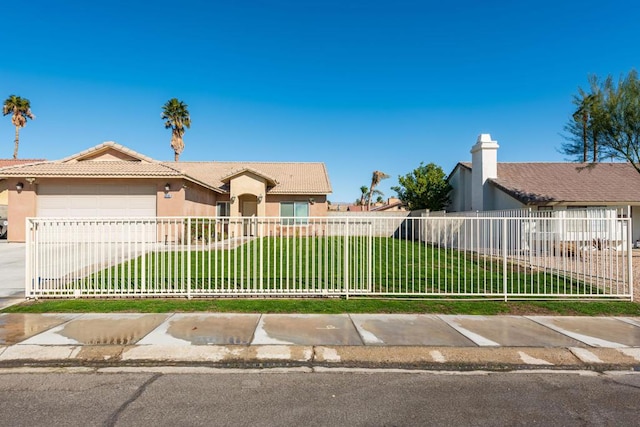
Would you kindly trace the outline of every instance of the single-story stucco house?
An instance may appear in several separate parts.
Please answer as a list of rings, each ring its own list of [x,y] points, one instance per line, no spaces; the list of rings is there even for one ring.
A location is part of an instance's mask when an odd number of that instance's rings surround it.
[[[164,162],[155,160],[113,142],[106,142],[61,160],[13,165],[0,169],[0,178],[8,192],[9,242],[21,242],[25,240],[25,217],[90,217],[239,216],[325,216],[327,211],[327,196],[332,191],[325,163],[281,162]]]
[[[622,162],[589,164],[564,162],[558,163],[531,162],[517,163],[498,163],[497,158],[498,143],[492,140],[490,134],[481,134],[471,150],[472,162],[459,162],[449,176],[447,181],[452,185],[451,201],[447,210],[451,212],[484,211],[529,208],[535,210],[561,210],[587,208],[624,208],[631,205],[632,227],[632,239],[640,239],[640,175],[631,164]]]

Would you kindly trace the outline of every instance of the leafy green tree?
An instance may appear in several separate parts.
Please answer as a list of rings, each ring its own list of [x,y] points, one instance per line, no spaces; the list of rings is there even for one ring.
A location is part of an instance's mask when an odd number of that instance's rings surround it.
[[[589,162],[590,156],[592,164],[600,161],[609,154],[607,147],[602,148],[599,143],[601,137],[603,120],[605,120],[603,108],[603,95],[602,86],[599,82],[597,76],[592,75],[588,77],[589,85],[589,89],[578,88],[578,94],[574,95],[573,102],[576,108],[569,121],[564,128],[566,133],[564,136],[567,142],[562,145],[561,152],[576,160],[584,163]]]
[[[35,115],[33,115],[30,109],[30,100],[15,95],[11,95],[4,101],[3,108],[3,116],[10,114],[12,115],[12,123],[15,127],[15,133],[13,159],[17,159],[19,146],[19,129],[25,127],[28,119],[35,119]]]
[[[191,122],[188,106],[183,102],[176,98],[172,98],[163,105],[161,117],[165,122],[165,129],[172,129],[171,146],[174,151],[174,160],[179,162],[179,157],[184,149],[184,145],[183,136],[185,132],[185,128],[190,128]]]
[[[591,153],[593,164],[607,157],[622,159],[629,162],[640,172],[640,83],[637,71],[633,70],[627,76],[621,77],[617,83],[610,75],[600,82],[594,75],[589,77],[590,87],[588,91],[579,88],[578,95],[574,96],[574,104],[577,108],[572,117],[565,127],[568,142],[562,145],[561,151],[566,154],[578,160],[587,161],[587,153]]]
[[[637,71],[633,70],[625,77],[621,77],[617,83],[609,75],[602,85],[602,96],[599,128],[601,133],[601,146],[605,147],[613,156],[630,162],[636,170],[640,173],[640,82]]]
[[[404,176],[398,176],[399,185],[391,188],[398,194],[398,198],[407,206],[409,210],[426,209],[434,211],[443,210],[450,202],[449,194],[452,188],[447,181],[446,176],[441,167],[433,163],[426,164],[420,163],[420,166]]]

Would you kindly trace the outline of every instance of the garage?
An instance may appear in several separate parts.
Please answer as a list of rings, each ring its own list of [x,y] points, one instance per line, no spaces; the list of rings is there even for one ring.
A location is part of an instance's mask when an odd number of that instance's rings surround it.
[[[102,183],[82,184],[61,184],[43,183],[38,186],[37,209],[37,217],[62,218],[139,218],[156,216],[156,186],[147,184]],[[51,230],[52,234],[43,233],[43,239],[60,242],[96,241],[111,242],[156,242],[156,227],[152,221],[133,225],[124,225],[119,221],[108,222],[90,223],[79,226],[68,223],[57,223]]]
[[[156,217],[156,189],[154,185],[136,184],[51,184],[43,183],[38,186],[37,217],[75,218],[98,217]]]

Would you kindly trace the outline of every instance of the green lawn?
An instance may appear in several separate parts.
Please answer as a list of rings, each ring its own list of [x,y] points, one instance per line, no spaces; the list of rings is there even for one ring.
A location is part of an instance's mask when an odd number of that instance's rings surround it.
[[[328,294],[344,294],[347,286],[349,294],[434,295],[504,295],[505,290],[512,294],[529,294],[552,293],[573,295],[583,293],[586,284],[562,275],[530,270],[522,266],[509,263],[505,275],[503,262],[463,251],[433,247],[423,243],[391,238],[351,237],[347,240],[337,237],[272,237],[252,240],[233,249],[194,250],[189,253],[171,252],[152,252],[66,285],[67,290],[80,289],[83,295],[111,294],[116,295],[124,293],[161,295],[189,289],[193,295],[228,292],[240,295],[256,290],[265,294],[276,291],[301,295],[317,293],[324,290]]]
[[[74,313],[97,312],[103,313],[120,312],[151,313],[196,312],[280,313],[309,313],[328,314],[351,313],[416,313],[487,315],[571,315],[598,316],[640,316],[640,304],[629,302],[578,302],[574,301],[530,302],[470,301],[466,300],[454,301],[428,300],[334,299],[315,298],[301,299],[199,299],[187,300],[183,298],[163,299],[82,299],[42,300],[27,302],[4,309],[1,313]]]

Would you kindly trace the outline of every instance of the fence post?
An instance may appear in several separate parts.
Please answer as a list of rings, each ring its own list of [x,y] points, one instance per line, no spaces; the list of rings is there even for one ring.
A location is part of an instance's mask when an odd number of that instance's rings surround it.
[[[503,216],[502,220],[503,224],[502,231],[503,236],[502,239],[503,268],[503,284],[504,300],[506,303],[508,299],[507,292],[507,267],[508,269],[507,260],[507,241],[508,243],[507,234],[507,224],[508,218]]]
[[[344,258],[343,273],[344,277],[345,297],[348,301],[349,297],[349,258],[348,260],[349,254],[349,221],[347,217],[345,220],[344,243]]]
[[[191,300],[191,249],[191,218],[187,216],[187,261],[186,265],[187,273],[186,271],[187,281],[187,298]]]
[[[32,282],[31,259],[31,246],[33,242],[32,239],[32,228],[30,227],[31,223],[30,219],[26,217],[25,222],[26,237],[25,260],[25,299],[30,297],[29,289],[30,289],[29,283]]]
[[[631,216],[631,207],[629,204],[627,207],[627,214],[625,219],[626,223],[627,233],[627,259],[628,275],[629,287],[630,299],[633,303],[634,299],[633,269],[632,263],[633,251],[633,239],[632,230],[633,226]]]
[[[264,251],[263,249],[265,232],[264,231],[265,224],[269,220],[265,217],[260,219],[262,220],[257,219],[258,223],[257,231],[256,232],[259,243],[259,266],[258,279],[259,289],[262,293],[263,289],[263,279]]]
[[[369,237],[368,235],[368,240],[367,244],[368,248],[367,253],[367,276],[368,274],[367,281],[367,290],[369,293],[372,292],[373,274],[373,259],[372,261],[373,255],[373,222],[376,220],[373,217],[369,224],[368,231]]]
[[[146,245],[147,235],[145,231],[145,221],[144,219],[139,222],[142,228],[141,235],[142,235],[141,239],[141,243],[142,247],[140,261],[141,259],[141,293],[145,293],[147,291],[146,282],[147,281],[146,270],[147,266],[146,261],[147,252],[146,249]],[[104,227],[104,220],[102,224]]]

